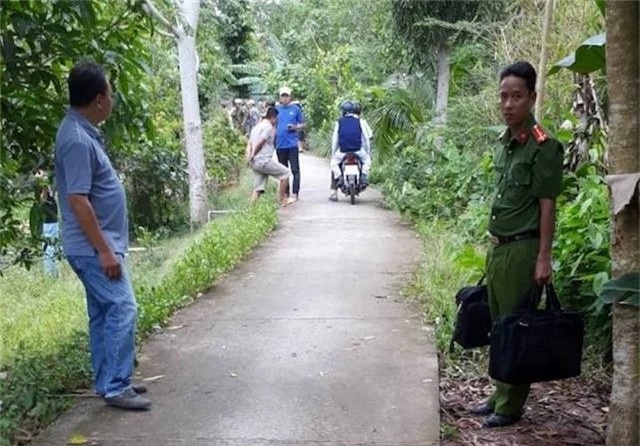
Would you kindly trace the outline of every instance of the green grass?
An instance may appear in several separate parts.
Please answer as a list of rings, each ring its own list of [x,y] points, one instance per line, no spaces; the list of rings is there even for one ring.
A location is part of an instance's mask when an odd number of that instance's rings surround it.
[[[17,267],[9,269],[0,279],[0,360],[0,446],[20,443],[49,423],[72,403],[72,399],[59,396],[75,389],[90,387],[91,379],[87,341],[87,321],[84,292],[81,285],[64,260],[59,266],[61,274],[57,280],[44,276],[41,265],[36,265],[29,271]],[[166,322],[176,309],[187,304],[211,287],[251,249],[263,240],[277,222],[275,200],[272,191],[257,205],[251,206],[248,201],[251,176],[245,173],[239,186],[220,194],[212,203],[239,211],[217,219],[197,232],[160,240],[149,234],[144,235],[142,243],[146,250],[131,253],[127,261],[135,290],[139,308],[138,330],[141,339],[152,332],[153,328]]]
[[[409,284],[405,292],[409,298],[419,301],[421,305],[424,320],[435,328],[436,342],[438,350],[441,354],[441,358],[447,359],[449,355],[449,345],[453,331],[457,309],[454,298],[459,288],[472,284],[480,278],[483,262],[483,255],[474,248],[466,244],[464,236],[446,224],[437,220],[428,223],[424,222],[417,225],[417,229],[422,241],[423,249],[423,259],[413,279]]]
[[[47,277],[42,270],[41,265],[36,265],[29,271],[19,267],[13,267],[0,278],[0,314],[0,367],[11,362],[18,355],[37,351],[47,352],[53,350],[72,335],[76,327],[86,325],[86,306],[81,284],[67,265],[61,262],[60,267],[61,276],[58,280]]]

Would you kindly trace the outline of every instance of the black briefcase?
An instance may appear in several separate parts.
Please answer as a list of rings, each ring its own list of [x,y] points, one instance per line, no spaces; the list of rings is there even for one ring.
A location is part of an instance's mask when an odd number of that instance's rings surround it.
[[[536,285],[524,296],[522,304],[511,314],[498,317],[492,327],[491,334],[489,374],[493,379],[512,384],[521,384],[564,379],[581,375],[581,367],[584,331],[583,319],[578,312],[562,310],[553,286],[550,284],[546,286],[546,300],[544,309],[538,309],[543,289]]]
[[[456,318],[454,333],[450,345],[450,350],[452,353],[454,346],[454,341],[466,349],[474,348],[489,345],[489,335],[491,328],[491,319],[488,302],[487,286],[483,284],[485,275],[483,276],[476,286],[463,287],[455,296],[455,300],[458,307]]]

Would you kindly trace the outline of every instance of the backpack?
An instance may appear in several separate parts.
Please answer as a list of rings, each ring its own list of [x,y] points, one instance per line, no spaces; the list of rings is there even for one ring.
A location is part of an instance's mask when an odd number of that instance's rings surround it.
[[[454,342],[467,349],[485,346],[490,344],[489,335],[492,323],[488,301],[487,285],[483,283],[486,275],[483,275],[477,285],[465,287],[459,290],[455,297],[455,300],[458,307],[454,331],[450,345],[450,352],[454,351]]]

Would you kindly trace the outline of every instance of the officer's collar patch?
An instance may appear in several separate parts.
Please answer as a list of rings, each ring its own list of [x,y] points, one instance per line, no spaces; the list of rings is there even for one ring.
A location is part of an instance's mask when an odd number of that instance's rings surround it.
[[[542,127],[537,124],[536,124],[532,127],[531,132],[534,138],[538,144],[541,144],[548,140],[548,136],[542,128]]]

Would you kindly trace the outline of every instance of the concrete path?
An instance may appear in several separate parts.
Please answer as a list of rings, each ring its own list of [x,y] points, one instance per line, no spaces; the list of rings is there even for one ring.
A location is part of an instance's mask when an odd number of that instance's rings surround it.
[[[92,444],[103,446],[252,446],[295,445],[314,446],[361,445],[426,446],[439,444],[439,411],[437,358],[430,331],[423,327],[417,311],[402,301],[400,292],[407,275],[419,260],[419,241],[409,227],[391,212],[384,210],[376,191],[367,190],[354,207],[344,199],[338,203],[327,202],[329,173],[326,161],[304,155],[302,163],[302,201],[282,212],[281,223],[271,238],[210,293],[174,316],[171,328],[155,336],[144,346],[140,357],[139,378],[163,377],[148,384],[154,408],[146,413],[129,413],[106,407],[98,398],[83,399],[34,442],[37,446],[64,445],[73,433],[88,437]]]

